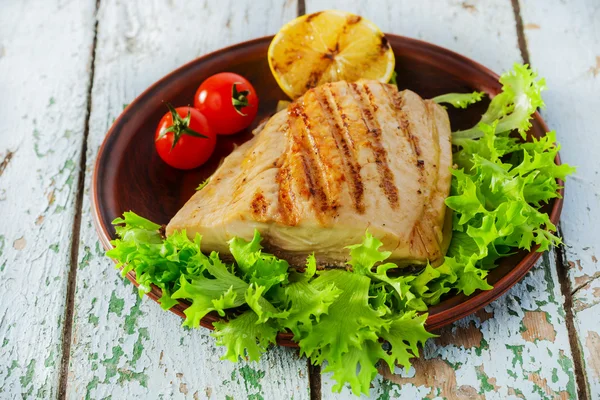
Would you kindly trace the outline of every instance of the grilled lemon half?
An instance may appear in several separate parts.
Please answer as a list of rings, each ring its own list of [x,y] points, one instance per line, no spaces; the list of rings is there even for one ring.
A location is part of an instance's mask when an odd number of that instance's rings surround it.
[[[345,80],[351,82],[361,79],[372,79],[388,83],[394,71],[395,59],[392,49],[384,35],[375,24],[357,15],[337,10],[327,10],[299,17],[286,24],[276,35],[268,48],[268,59],[271,71],[282,90],[293,99],[299,97],[307,90],[324,83]]]

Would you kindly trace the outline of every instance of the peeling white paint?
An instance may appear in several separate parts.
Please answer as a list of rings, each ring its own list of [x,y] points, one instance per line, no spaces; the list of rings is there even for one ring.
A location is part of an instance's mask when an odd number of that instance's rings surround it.
[[[33,0],[29,2],[3,2],[0,14],[1,53],[0,61],[0,162],[4,161],[0,175],[0,321],[0,398],[56,398],[62,349],[62,336],[65,296],[80,158],[86,113],[95,1],[91,0],[72,2],[61,8],[58,1]]]
[[[599,129],[600,123],[600,77],[598,67],[600,56],[600,6],[596,0],[578,0],[565,3],[559,0],[548,0],[542,5],[537,1],[525,0],[520,2],[524,23],[536,22],[540,24],[540,30],[525,31],[532,65],[546,79],[549,89],[545,97],[547,107],[543,114],[551,129],[556,129],[558,140],[562,143],[561,156],[564,161],[577,166],[577,172],[566,184],[566,193],[561,225],[566,244],[565,253],[572,289],[578,289],[573,298],[576,328],[583,353],[588,384],[591,398],[600,398],[600,375],[593,365],[600,361],[598,347],[590,347],[589,336],[600,332],[599,306],[600,298],[600,281],[592,279],[600,274],[600,240],[600,192],[600,166],[597,155],[600,151]]]

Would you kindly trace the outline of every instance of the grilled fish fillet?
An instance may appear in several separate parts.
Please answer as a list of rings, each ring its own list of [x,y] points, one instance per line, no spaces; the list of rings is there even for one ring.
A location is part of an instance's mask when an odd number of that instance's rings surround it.
[[[304,264],[307,254],[314,252],[320,265],[343,266],[349,254],[345,246],[362,242],[366,229],[383,242],[382,250],[392,251],[390,259],[402,266],[429,262],[436,264],[442,261],[449,241],[449,215],[444,202],[450,190],[452,156],[448,115],[442,107],[408,90],[400,91],[394,86],[373,81],[343,82],[323,84],[308,91],[285,110],[280,111],[255,132],[255,137],[233,151],[224,161],[205,187],[194,195],[172,219],[166,229],[167,235],[184,228],[192,239],[199,232],[202,236],[202,249],[228,254],[227,241],[236,235],[250,241],[256,228],[262,233],[264,248],[296,265]]]

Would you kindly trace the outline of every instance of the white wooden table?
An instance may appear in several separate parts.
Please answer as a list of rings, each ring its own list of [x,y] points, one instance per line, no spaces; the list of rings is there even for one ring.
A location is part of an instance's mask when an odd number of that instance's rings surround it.
[[[558,131],[563,160],[580,167],[567,184],[561,231],[566,246],[544,255],[543,260],[505,296],[474,315],[455,323],[428,345],[410,373],[382,370],[371,391],[371,398],[490,399],[600,399],[600,227],[600,3],[596,0],[419,0],[388,1],[246,0],[193,1],[173,0],[0,0],[0,269],[0,398],[168,399],[172,398],[213,399],[351,399],[350,390],[332,395],[330,378],[314,369],[292,349],[273,348],[261,362],[233,364],[219,359],[223,352],[205,330],[182,329],[180,318],[161,310],[154,302],[138,297],[132,285],[126,285],[104,255],[91,221],[89,189],[95,156],[109,126],[127,104],[158,78],[184,63],[219,47],[277,32],[281,25],[301,13],[338,7],[371,19],[385,31],[422,39],[455,50],[501,73],[515,62],[530,62],[548,82],[543,114],[551,128]]]

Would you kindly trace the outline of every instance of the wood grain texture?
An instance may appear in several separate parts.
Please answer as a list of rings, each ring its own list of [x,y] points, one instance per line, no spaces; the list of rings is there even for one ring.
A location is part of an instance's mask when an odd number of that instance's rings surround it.
[[[238,1],[204,2],[192,3],[183,1],[126,1],[102,0],[100,6],[91,116],[82,222],[72,347],[67,389],[67,398],[191,398],[240,398],[265,399],[286,398],[309,399],[307,365],[292,349],[274,349],[268,352],[260,363],[233,363],[218,360],[225,352],[204,329],[190,330],[181,327],[182,319],[162,310],[148,298],[140,299],[131,284],[125,284],[114,268],[113,262],[105,257],[92,222],[89,198],[89,190],[95,157],[106,132],[123,107],[156,80],[182,64],[204,53],[241,41],[275,32],[286,21],[295,16],[296,3]]]
[[[567,195],[565,199],[561,226],[565,243],[565,260],[573,293],[573,306],[576,328],[579,333],[579,342],[583,352],[591,398],[600,398],[600,320],[598,316],[600,309],[600,265],[597,261],[600,257],[600,227],[600,166],[597,155],[600,150],[600,142],[598,133],[600,101],[600,3],[593,0],[579,0],[566,3],[556,0],[541,3],[531,0],[522,0],[521,5],[523,21],[532,65],[546,78],[549,89],[545,95],[547,107],[543,112],[551,129],[556,129],[558,138],[562,145],[561,153],[564,161],[577,166],[577,173],[566,182]]]
[[[87,105],[95,4],[94,0],[72,2],[34,0],[27,2],[2,2],[0,16],[0,212],[2,219],[0,229],[0,398],[53,398],[57,393],[62,346],[62,334],[66,286],[68,275],[79,166]]]
[[[512,65],[514,61],[521,61],[518,45],[513,12],[509,1],[499,0],[471,1],[443,0],[439,1],[433,0],[416,1],[408,0],[382,0],[376,1],[348,0],[306,0],[306,13],[335,8],[356,13],[374,22],[383,31],[420,39],[450,49],[472,59],[497,72],[501,72]]]
[[[370,394],[375,398],[390,398],[507,399],[574,398],[576,391],[572,360],[564,318],[563,299],[560,292],[553,254],[549,255],[506,295],[475,315],[466,318],[443,330],[440,338],[427,344],[424,353],[424,360],[418,360],[407,376],[399,370],[392,372],[382,371],[383,377],[378,377]],[[499,73],[511,67],[513,62],[522,62],[515,26],[514,14],[510,2],[497,0],[481,2],[435,1],[396,1],[378,2],[375,8],[372,2],[328,0],[324,1],[308,0],[305,5],[307,13],[330,8],[338,8],[357,13],[371,19],[384,31],[419,38],[452,49],[485,65]],[[350,391],[346,389],[339,395],[330,393],[333,382],[327,376],[323,376],[323,398],[351,398]]]

